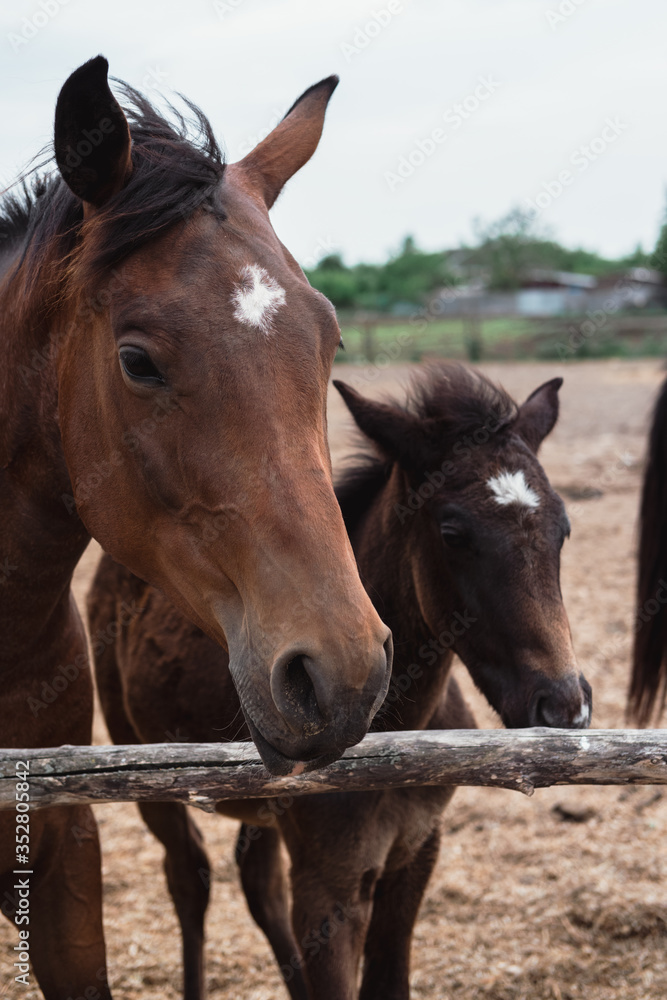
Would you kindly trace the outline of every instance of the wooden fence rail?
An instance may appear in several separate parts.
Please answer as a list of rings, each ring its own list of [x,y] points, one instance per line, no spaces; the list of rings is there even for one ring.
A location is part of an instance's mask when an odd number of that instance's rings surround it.
[[[0,809],[16,808],[17,773],[29,782],[30,808],[81,803],[144,801],[180,801],[210,811],[219,800],[393,788],[426,785],[469,785],[500,786],[531,794],[535,788],[566,784],[603,785],[634,784],[667,784],[667,730],[559,730],[540,729],[433,731],[370,734],[357,746],[347,751],[342,759],[320,770],[289,777],[273,777],[265,770],[253,744],[158,744],[14,750],[0,750]]]

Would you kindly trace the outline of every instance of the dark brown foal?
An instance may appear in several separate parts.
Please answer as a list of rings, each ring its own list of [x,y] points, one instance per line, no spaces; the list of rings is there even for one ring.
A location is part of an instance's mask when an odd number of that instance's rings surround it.
[[[364,584],[395,638],[396,653],[390,690],[373,728],[401,730],[473,727],[475,723],[449,673],[455,651],[507,726],[585,727],[590,723],[591,691],[578,670],[559,586],[560,548],[570,529],[562,502],[552,489],[535,453],[557,419],[559,379],[541,385],[521,407],[481,376],[455,365],[442,365],[421,373],[406,404],[372,402],[341,383],[338,387],[375,454],[351,468],[338,486],[337,494]],[[438,853],[440,817],[453,788],[418,788],[219,804],[219,811],[244,821],[235,853],[251,913],[268,937],[293,1000],[406,1000],[411,936],[421,900]],[[105,556],[89,596],[90,628],[97,645],[96,669],[100,695],[112,738],[118,743],[177,739],[202,741],[247,738],[224,656],[156,591]],[[165,846],[167,877],[183,930],[185,998],[199,1000],[203,996],[202,951],[208,863],[194,823],[180,804],[141,806],[143,817]],[[114,642],[103,642],[111,623],[120,619],[123,603],[142,610]],[[279,850],[282,838],[291,858],[291,880],[284,874]],[[363,960],[361,993],[357,977]]]

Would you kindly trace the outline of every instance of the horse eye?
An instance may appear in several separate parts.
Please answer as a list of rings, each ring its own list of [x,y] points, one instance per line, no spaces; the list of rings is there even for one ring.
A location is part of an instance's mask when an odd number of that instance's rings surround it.
[[[146,351],[141,348],[131,346],[120,347],[119,353],[121,365],[124,371],[131,379],[151,385],[164,384],[164,379]]]
[[[448,546],[455,547],[463,547],[467,542],[467,535],[457,526],[446,522],[441,524],[440,528],[442,537],[444,541]]]

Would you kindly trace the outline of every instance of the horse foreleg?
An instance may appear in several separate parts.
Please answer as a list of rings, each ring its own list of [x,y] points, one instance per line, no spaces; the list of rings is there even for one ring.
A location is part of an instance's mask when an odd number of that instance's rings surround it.
[[[359,1000],[409,1000],[410,949],[414,925],[423,896],[437,859],[440,842],[440,830],[434,830],[410,864],[381,878],[375,888],[372,918],[366,940],[363,977]]]
[[[182,936],[184,1000],[204,1000],[204,919],[209,897],[210,873],[209,861],[203,846],[203,837],[184,805],[173,803],[142,803],[139,807],[144,820],[153,834],[161,841],[166,851],[164,865],[168,885],[181,927]]]
[[[31,958],[36,977],[46,1000],[56,1000],[92,996],[101,1000],[112,1000],[107,981],[106,959],[102,920],[101,858],[97,827],[92,811],[88,805],[48,810],[49,815],[40,815],[40,821],[44,821],[37,854],[33,863],[35,874],[31,880],[29,938]]]
[[[250,913],[269,941],[281,971],[282,976],[292,1000],[308,1000],[308,994],[301,970],[301,957],[291,928],[288,886],[280,851],[281,838],[277,830],[269,827],[259,828],[257,837],[249,838],[247,824],[242,824],[235,851],[242,885]]]
[[[342,861],[341,880],[328,878],[326,859],[323,867],[309,864],[306,871],[293,864],[293,901],[292,924],[302,957],[304,975],[311,1000],[356,1000],[359,969],[365,937],[371,915],[371,897],[374,872],[369,872],[370,880],[366,886],[365,873],[347,870],[354,867],[354,858],[342,856],[330,862]]]

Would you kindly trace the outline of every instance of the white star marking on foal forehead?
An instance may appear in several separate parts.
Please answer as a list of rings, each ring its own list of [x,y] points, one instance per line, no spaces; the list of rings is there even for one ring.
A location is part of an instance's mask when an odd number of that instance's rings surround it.
[[[513,503],[517,503],[530,509],[536,509],[540,504],[540,496],[527,484],[523,470],[512,472],[505,470],[488,480],[487,484],[494,496],[495,502],[502,506],[506,506]]]
[[[285,304],[285,291],[260,265],[254,264],[244,266],[241,271],[241,281],[232,294],[235,318],[245,325],[253,326],[266,334],[270,332],[271,322],[281,305]]]

